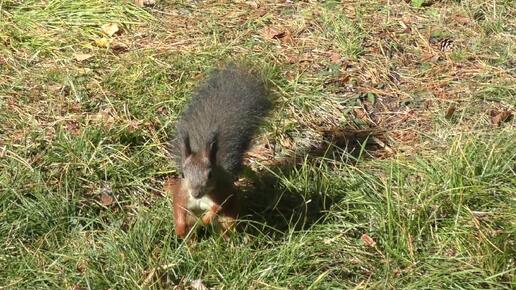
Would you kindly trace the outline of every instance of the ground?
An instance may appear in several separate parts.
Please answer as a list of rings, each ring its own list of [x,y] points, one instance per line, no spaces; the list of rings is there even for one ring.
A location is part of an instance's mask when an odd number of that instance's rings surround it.
[[[0,266],[0,288],[125,289],[145,288],[284,289],[515,289],[516,162],[515,95],[515,3],[503,0],[407,1],[158,1],[153,5],[139,8],[130,1],[84,0],[25,1],[0,0]],[[229,59],[248,63],[269,82],[276,106],[261,130],[245,163],[249,166],[240,183],[247,206],[238,231],[227,242],[208,228],[192,243],[176,239],[170,198],[162,191],[164,179],[178,172],[167,149],[177,118],[200,79],[211,69]]]

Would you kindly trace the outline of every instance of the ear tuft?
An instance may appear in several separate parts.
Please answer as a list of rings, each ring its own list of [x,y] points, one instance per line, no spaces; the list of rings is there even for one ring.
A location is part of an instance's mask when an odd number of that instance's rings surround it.
[[[216,161],[216,156],[218,148],[218,131],[214,131],[208,136],[208,140],[207,145],[205,149],[205,153],[209,158],[213,165]]]
[[[183,160],[190,156],[192,154],[190,142],[189,134],[185,131],[182,130],[180,133],[180,142],[181,152]]]

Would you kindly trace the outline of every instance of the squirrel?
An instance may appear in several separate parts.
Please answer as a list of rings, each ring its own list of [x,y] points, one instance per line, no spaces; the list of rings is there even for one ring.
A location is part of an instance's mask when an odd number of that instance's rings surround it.
[[[188,106],[181,116],[176,127],[176,156],[180,158],[177,165],[181,170],[181,178],[177,180],[169,180],[166,184],[166,190],[172,193],[176,234],[184,239],[195,220],[195,216],[202,215],[202,222],[210,225],[215,219],[226,232],[232,229],[238,216],[240,206],[237,199],[234,181],[241,170],[244,153],[248,150],[253,137],[272,105],[264,82],[246,68],[233,63],[230,63],[212,72],[195,91]]]

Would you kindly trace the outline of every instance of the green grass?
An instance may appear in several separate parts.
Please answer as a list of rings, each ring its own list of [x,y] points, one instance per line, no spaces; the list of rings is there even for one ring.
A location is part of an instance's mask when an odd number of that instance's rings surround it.
[[[214,289],[511,289],[515,286],[516,162],[514,118],[493,125],[492,112],[515,111],[513,4],[509,1],[444,1],[418,7],[410,3],[341,3],[334,1],[278,5],[276,1],[234,4],[176,1],[159,1],[153,8],[138,8],[125,1],[0,1],[0,266],[0,289],[62,288],[67,289],[169,289],[175,285],[190,286],[195,279]],[[270,82],[277,106],[257,138],[258,154],[249,161],[254,173],[245,176],[251,182],[242,188],[247,207],[238,232],[227,242],[207,228],[196,242],[192,245],[175,238],[171,199],[162,193],[163,179],[177,170],[167,149],[176,121],[197,82],[213,67],[230,57],[251,63]],[[455,47],[450,51],[441,51],[427,41],[430,36],[454,39]],[[104,36],[100,26],[108,23],[119,24],[120,34]],[[271,27],[288,36],[273,40],[265,31]],[[108,38],[109,47],[97,47],[94,39]],[[86,61],[75,60],[78,53],[92,55]],[[444,117],[452,104],[456,109],[452,117]],[[112,202],[101,202],[102,194],[113,198]]]

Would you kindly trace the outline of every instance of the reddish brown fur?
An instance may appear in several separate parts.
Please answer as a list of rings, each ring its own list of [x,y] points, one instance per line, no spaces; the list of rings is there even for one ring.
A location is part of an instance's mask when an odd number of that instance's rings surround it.
[[[216,217],[222,229],[226,232],[232,230],[234,227],[235,221],[238,217],[239,207],[236,196],[234,194],[234,186],[230,185],[223,188],[217,188],[207,196],[216,204],[211,209],[203,214],[202,221],[205,225],[211,224]],[[175,233],[181,238],[185,238],[191,228],[195,223],[197,219],[186,206],[190,197],[181,187],[181,179],[177,178],[169,178],[165,183],[165,191],[173,195],[173,208],[175,223]]]

